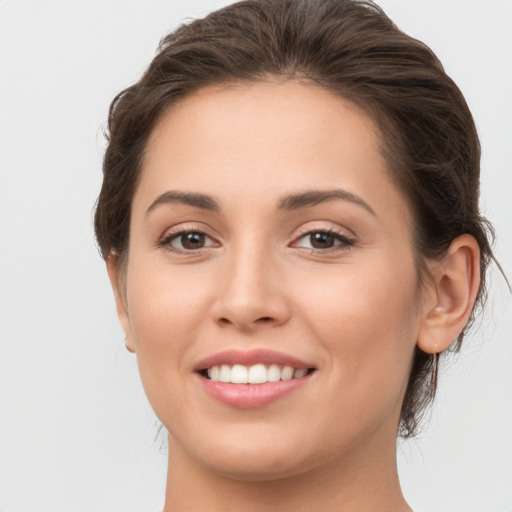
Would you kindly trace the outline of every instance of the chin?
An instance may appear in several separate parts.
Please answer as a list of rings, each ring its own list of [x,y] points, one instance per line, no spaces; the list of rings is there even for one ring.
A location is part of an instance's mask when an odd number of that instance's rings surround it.
[[[214,433],[210,431],[207,435],[197,431],[193,443],[176,447],[179,452],[182,448],[188,452],[187,456],[195,460],[197,464],[213,472],[238,481],[269,481],[292,477],[311,471],[332,456],[332,452],[326,453],[319,444],[318,438],[306,432],[302,432],[281,428],[276,429],[277,425],[265,425],[261,423],[252,425],[229,425]],[[172,439],[170,440],[169,452],[171,457],[173,453]],[[176,439],[176,446],[180,442]]]
[[[281,479],[294,476],[301,473],[306,469],[304,464],[297,459],[284,452],[282,453],[269,453],[268,447],[263,454],[261,449],[257,450],[231,450],[229,453],[225,451],[216,457],[212,457],[202,463],[209,466],[211,470],[235,480],[242,481],[268,481]]]

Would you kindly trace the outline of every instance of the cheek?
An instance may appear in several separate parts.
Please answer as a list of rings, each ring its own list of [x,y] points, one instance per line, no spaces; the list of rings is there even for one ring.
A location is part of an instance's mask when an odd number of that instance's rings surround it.
[[[145,385],[147,380],[156,381],[160,378],[169,379],[176,377],[176,372],[191,371],[187,366],[188,360],[182,356],[200,328],[199,319],[205,318],[207,311],[205,292],[208,288],[203,273],[202,277],[179,271],[171,272],[162,263],[156,264],[141,259],[141,261],[133,261],[127,279],[128,308],[132,335],[142,379]]]
[[[183,271],[172,272],[162,263],[156,263],[149,258],[143,257],[137,258],[133,255],[127,275],[127,290],[129,319],[141,380],[148,399],[157,416],[168,427],[175,422],[174,412],[187,408],[189,399],[184,383],[191,370],[189,348],[201,327],[198,319],[205,318],[206,313],[204,293],[207,289],[203,275],[202,282]]]
[[[398,274],[395,264],[372,266],[373,271],[364,271],[363,267],[341,268],[324,280],[305,281],[308,285],[302,287],[301,293],[309,300],[303,304],[304,317],[308,319],[308,326],[325,351],[327,362],[338,379],[348,388],[353,389],[355,397],[363,395],[371,396],[371,389],[388,389],[390,394],[401,395],[407,383],[419,326],[418,304],[419,298],[415,269],[413,264],[402,266]],[[359,388],[361,395],[356,392]]]

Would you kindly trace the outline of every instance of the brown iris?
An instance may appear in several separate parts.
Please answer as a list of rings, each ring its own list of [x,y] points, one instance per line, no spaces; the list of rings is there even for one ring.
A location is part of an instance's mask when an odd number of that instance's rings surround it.
[[[322,232],[317,232],[310,235],[311,246],[316,249],[322,249],[334,247],[333,246],[335,242],[335,238],[333,234]]]
[[[190,232],[181,235],[181,243],[184,249],[192,250],[197,249],[204,247],[205,239],[205,234],[198,232]]]

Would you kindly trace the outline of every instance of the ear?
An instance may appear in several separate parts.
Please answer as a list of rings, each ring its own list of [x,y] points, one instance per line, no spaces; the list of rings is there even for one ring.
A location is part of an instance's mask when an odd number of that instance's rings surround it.
[[[417,344],[422,351],[433,354],[445,350],[458,336],[468,321],[473,308],[480,283],[480,250],[475,238],[466,234],[453,239],[445,257],[431,266],[432,281],[425,285],[431,288],[427,294],[428,298],[424,303],[425,308]]]
[[[107,259],[107,270],[114,295],[116,306],[117,314],[125,335],[125,343],[126,347],[130,352],[134,353],[135,351],[129,318],[127,310],[126,293],[125,286],[122,279],[119,258],[114,253],[110,253]]]

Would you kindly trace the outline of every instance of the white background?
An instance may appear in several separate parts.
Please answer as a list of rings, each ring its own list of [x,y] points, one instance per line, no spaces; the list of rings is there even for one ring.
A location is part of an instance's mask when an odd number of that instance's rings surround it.
[[[46,1],[0,0],[0,511],[5,512],[154,512],[163,505],[166,455],[156,434],[156,422],[140,388],[134,356],[125,351],[103,263],[93,243],[92,208],[100,186],[102,153],[105,145],[102,133],[109,102],[117,92],[137,79],[152,57],[160,37],[188,16],[198,17],[226,3],[217,0],[157,1]],[[491,277],[494,289],[484,323],[444,371],[439,396],[429,427],[417,441],[405,443],[399,450],[399,465],[404,491],[412,506],[424,512],[512,512],[512,300],[497,272]],[[432,46],[465,94],[479,127],[483,148],[482,202],[484,213],[493,220],[498,234],[497,254],[508,274],[512,276],[511,150],[512,139],[512,1],[382,0],[381,4],[402,29]]]

